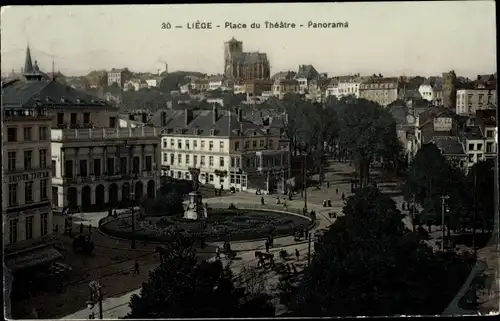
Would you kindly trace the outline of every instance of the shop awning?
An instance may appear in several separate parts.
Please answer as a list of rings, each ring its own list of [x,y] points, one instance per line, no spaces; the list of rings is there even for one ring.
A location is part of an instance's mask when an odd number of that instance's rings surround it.
[[[36,250],[29,252],[23,253],[15,256],[11,258],[6,258],[5,263],[8,269],[14,272],[25,268],[32,267],[46,263],[54,261],[63,257],[63,256],[60,252],[53,248],[46,248],[44,249]]]

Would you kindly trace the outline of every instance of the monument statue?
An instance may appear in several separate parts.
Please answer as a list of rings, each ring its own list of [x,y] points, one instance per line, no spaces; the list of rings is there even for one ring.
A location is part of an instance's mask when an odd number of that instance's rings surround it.
[[[198,178],[201,170],[194,168],[190,168],[189,171],[191,175],[193,187],[193,191],[189,193],[189,199],[186,210],[184,214],[185,219],[197,220],[205,217],[202,200],[202,196],[199,192],[200,183]]]

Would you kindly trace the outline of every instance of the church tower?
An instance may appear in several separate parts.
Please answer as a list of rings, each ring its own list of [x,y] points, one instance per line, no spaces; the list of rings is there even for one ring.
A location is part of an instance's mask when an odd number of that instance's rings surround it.
[[[235,58],[243,53],[243,42],[237,41],[234,37],[228,41],[224,43],[224,75],[227,77],[233,77],[235,73],[234,70],[234,64]]]
[[[23,72],[23,76],[25,77],[27,81],[40,81],[43,79],[43,75],[39,70],[36,60],[34,65],[32,62],[32,59],[29,46],[28,44],[26,51],[25,63]]]
[[[443,80],[444,82],[442,92],[443,99],[443,103],[444,107],[453,110],[455,110],[456,106],[456,89],[457,77],[454,71],[452,69],[452,71],[445,73],[443,73]]]

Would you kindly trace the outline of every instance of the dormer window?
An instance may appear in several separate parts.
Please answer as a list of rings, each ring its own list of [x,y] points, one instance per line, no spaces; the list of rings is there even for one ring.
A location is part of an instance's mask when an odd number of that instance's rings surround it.
[[[199,135],[200,133],[199,134],[199,130],[200,129],[196,128],[193,130],[193,134],[195,135]]]
[[[211,136],[215,136],[216,132],[215,129],[210,129],[210,134]]]
[[[61,99],[60,99],[62,103],[65,103],[66,101],[65,97],[61,97]]]
[[[79,105],[81,102],[82,101],[78,98],[77,97],[76,101]]]

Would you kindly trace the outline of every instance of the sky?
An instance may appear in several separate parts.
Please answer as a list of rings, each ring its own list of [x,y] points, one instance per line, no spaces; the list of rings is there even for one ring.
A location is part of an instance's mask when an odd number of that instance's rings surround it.
[[[69,76],[88,74],[91,70],[127,67],[134,72],[155,72],[168,64],[168,71],[182,70],[197,71],[211,74],[224,73],[224,43],[233,37],[243,42],[243,50],[267,53],[273,74],[280,71],[295,70],[302,64],[311,64],[320,72],[326,72],[331,76],[357,73],[368,75],[381,73],[388,76],[403,75],[439,76],[444,71],[455,70],[458,75],[474,78],[479,74],[496,72],[495,1],[420,1],[414,2],[247,4],[123,5],[55,6],[27,6],[1,7],[1,62],[2,74],[20,70],[24,63],[26,47],[28,43],[33,56],[42,70],[51,72],[53,60],[55,70]],[[349,24],[347,28],[308,28],[309,22],[319,23],[340,22]],[[296,29],[267,29],[264,21],[296,23]],[[212,30],[187,29],[187,23],[212,22]],[[225,28],[227,22],[248,24],[246,29]],[[260,29],[249,28],[253,22],[260,23]],[[162,29],[162,23],[170,23],[172,29]],[[177,24],[183,28],[174,28]]]

